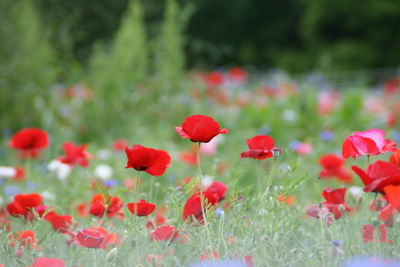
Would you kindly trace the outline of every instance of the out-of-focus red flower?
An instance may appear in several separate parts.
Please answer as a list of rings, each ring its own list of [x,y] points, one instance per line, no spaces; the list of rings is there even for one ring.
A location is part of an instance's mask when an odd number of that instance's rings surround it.
[[[222,73],[220,72],[215,71],[204,75],[204,80],[207,85],[212,86],[220,86],[224,81],[224,77]]]
[[[209,192],[203,192],[202,197],[203,197],[203,201],[201,201],[200,193],[197,193],[191,196],[187,201],[184,206],[183,211],[183,219],[185,222],[188,218],[191,223],[193,217],[199,222],[202,224],[204,223],[203,218],[202,205],[200,204],[203,204],[203,208],[205,212],[207,212],[207,208],[210,204],[212,208],[213,207],[217,204],[218,201],[214,194]]]
[[[155,213],[154,220],[150,219],[149,218],[146,224],[146,227],[150,229],[154,229],[156,227],[154,226],[159,226],[164,224],[165,222],[166,224],[166,219],[164,215],[166,211],[166,207],[160,207]]]
[[[175,129],[181,137],[189,139],[193,142],[199,142],[206,143],[219,134],[227,134],[229,129],[221,129],[219,123],[212,118],[208,116],[200,115],[193,115],[186,118],[182,125],[175,127]]]
[[[210,256],[208,252],[205,252],[201,254],[200,257],[200,261],[202,261],[209,260],[210,258]],[[212,256],[213,259],[218,259],[219,255],[218,254],[214,249],[212,252],[213,255]]]
[[[51,223],[54,230],[62,233],[66,233],[70,228],[72,225],[72,216],[68,215],[60,215],[53,211],[49,211],[44,217],[44,221],[45,220]]]
[[[85,167],[89,166],[89,160],[93,158],[93,155],[92,155],[86,151],[87,146],[86,144],[79,146],[75,144],[72,142],[64,142],[63,147],[64,155],[57,157],[59,161],[65,164],[72,165],[81,165],[79,166]]]
[[[289,206],[293,205],[295,201],[295,196],[289,195],[285,195],[279,194],[277,198],[278,202],[283,203],[284,203]]]
[[[76,236],[76,241],[78,246],[81,246],[89,248],[95,248],[106,249],[108,244],[113,244],[117,243],[117,238],[115,234],[109,234],[107,230],[101,227],[97,228],[89,228],[83,229],[78,232]]]
[[[400,168],[400,149],[397,149],[391,156],[389,160],[389,163],[393,164],[394,165],[395,165]]]
[[[214,181],[206,188],[205,192],[212,193],[217,200],[218,201],[222,200],[225,196],[226,192],[228,189],[228,188],[224,183],[216,181]]]
[[[243,261],[246,265],[248,267],[253,267],[254,265],[253,260],[253,256],[249,255],[247,255],[243,257]]]
[[[124,151],[127,146],[128,148],[128,144],[127,140],[123,139],[117,139],[113,144],[113,149],[117,151]]]
[[[321,115],[327,115],[331,113],[337,106],[340,99],[340,95],[337,91],[331,90],[332,91],[321,92],[318,97],[318,113]]]
[[[343,211],[349,212],[351,209],[345,201],[345,198],[346,188],[333,189],[328,187],[324,189],[322,193],[322,197],[326,200],[323,204],[335,217],[335,219],[339,219],[341,216]]]
[[[392,141],[384,138],[385,134],[383,130],[379,129],[372,129],[362,132],[355,132],[350,136],[346,138],[343,144],[342,149],[342,155],[344,159],[351,157],[355,159],[359,156],[363,156],[366,155],[370,156],[377,155],[387,152],[392,152],[396,150],[396,144]]]
[[[295,146],[295,150],[297,154],[302,155],[308,155],[312,153],[313,149],[313,147],[311,143],[303,142],[304,143],[299,143]]]
[[[148,148],[140,145],[135,144],[131,149],[127,147],[125,150],[128,160],[127,164],[125,168],[132,168],[139,171],[144,171],[154,176],[160,176],[164,174],[165,170],[170,166],[171,158],[167,152],[162,150],[157,150],[152,148]]]
[[[369,224],[365,224],[361,230],[363,242],[365,243],[372,242],[379,242],[384,243],[388,242],[389,244],[393,244],[393,241],[387,239],[387,231],[386,227],[388,227],[384,224],[379,224],[378,228],[379,232],[378,231],[379,239],[380,240],[375,240],[374,237],[374,229],[373,225]]]
[[[77,205],[76,206],[76,210],[81,217],[84,218],[88,217],[89,215],[87,208],[87,204],[88,203],[85,202],[81,203]]]
[[[107,202],[105,202],[105,197],[101,194],[97,194],[93,196],[91,201],[91,205],[89,209],[89,214],[100,218],[103,217],[103,216],[105,212],[110,219],[116,215],[119,215],[124,204],[123,203],[118,196],[108,196]]]
[[[171,240],[172,243],[174,241],[181,236],[179,234],[178,232],[173,226],[169,225],[162,225],[164,226],[157,227],[155,230],[151,231],[150,236],[151,240],[156,241],[166,241]]]
[[[147,262],[151,264],[151,266],[161,266],[162,260],[162,256],[158,254],[149,254],[146,256]]]
[[[157,206],[153,204],[145,201],[146,200],[141,199],[136,203],[128,203],[127,206],[129,210],[133,215],[142,216],[146,216],[150,215],[155,209],[156,207]]]
[[[17,244],[19,248],[29,247],[32,249],[37,249],[39,240],[36,237],[35,233],[33,231],[27,230],[23,230],[25,231],[20,231],[15,233],[15,237],[12,233],[9,236],[9,245],[12,247],[16,247]]]
[[[250,149],[246,151],[241,153],[241,158],[252,158],[262,160],[273,156],[274,140],[270,136],[264,135],[258,135],[260,136],[255,136],[251,138],[246,141],[249,148]]]
[[[13,202],[9,203],[6,207],[7,212],[11,215],[15,217],[17,217],[24,216],[25,220],[32,220],[34,217],[34,213],[33,215],[32,209],[34,209],[42,203],[42,196],[36,193],[31,193],[33,194],[19,194],[15,196]]]
[[[198,146],[194,145],[192,145],[189,151],[184,151],[180,152],[179,156],[181,161],[189,165],[194,165],[194,167],[197,163],[197,158]]]
[[[353,171],[360,177],[365,186],[364,189],[365,192],[377,192],[383,194],[383,190],[385,186],[392,185],[400,185],[400,168],[390,163],[379,160],[371,164],[367,167],[366,172],[357,166],[352,166]]]
[[[388,114],[387,121],[387,125],[390,127],[396,127],[398,119],[397,116],[398,118],[397,112],[392,112]]]
[[[24,168],[19,166],[13,167],[6,167],[0,166],[0,177],[3,178],[11,178],[16,181],[22,181],[25,176],[25,172]]]
[[[65,265],[64,261],[58,258],[54,258],[40,257],[41,258],[36,258],[31,266],[25,266],[28,267],[65,267]]]
[[[393,208],[400,210],[400,186],[389,185],[389,186],[384,187],[384,191],[386,195],[386,198]]]
[[[325,155],[320,157],[319,162],[323,169],[321,170],[319,174],[320,178],[327,178],[334,177],[338,179],[340,181],[346,183],[351,183],[352,181],[352,176],[345,167],[345,163],[343,159],[334,154],[327,154]]]
[[[48,147],[49,143],[49,139],[46,131],[35,128],[25,128],[14,134],[8,144],[12,148],[16,149],[20,151],[20,157],[23,158],[29,158],[27,157],[35,158],[39,156],[39,152],[44,149]]]
[[[235,82],[240,82],[238,83],[244,82],[247,80],[247,76],[248,76],[247,72],[242,68],[238,67],[232,67],[234,68],[230,68],[228,71],[229,78]]]

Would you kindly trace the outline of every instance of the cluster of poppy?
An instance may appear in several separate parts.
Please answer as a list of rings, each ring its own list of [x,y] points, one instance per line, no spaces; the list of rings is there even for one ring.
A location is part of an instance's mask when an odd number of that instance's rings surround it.
[[[342,158],[333,154],[329,154],[325,155],[320,158],[320,163],[323,169],[319,172],[321,178],[335,177],[340,181],[347,183],[351,182],[352,177],[344,165],[344,159],[351,157],[355,159],[362,156],[368,156],[368,163],[371,156],[376,156],[388,152],[392,152],[388,162],[379,160],[369,164],[365,170],[355,165],[350,168],[360,177],[364,185],[363,192],[373,192],[382,196],[379,199],[374,201],[370,206],[371,210],[379,212],[379,219],[385,222],[382,224],[368,224],[364,225],[361,231],[364,242],[371,242],[375,241],[373,237],[374,228],[379,227],[379,241],[392,243],[392,241],[387,239],[387,227],[392,227],[393,215],[395,212],[400,211],[400,149],[397,149],[396,143],[384,138],[385,134],[383,130],[377,129],[371,129],[363,132],[355,132],[344,140],[342,147]],[[316,205],[310,205],[306,207],[306,213],[311,217],[320,218],[333,214],[335,219],[339,219],[344,212],[348,212],[352,210],[345,201],[346,188],[341,188],[335,189],[327,188],[321,193],[325,201],[320,206]]]
[[[66,244],[94,248],[106,249],[108,244],[118,244],[124,241],[113,233],[109,233],[106,229],[96,226],[75,231],[76,226],[71,215],[62,215],[57,213],[50,207],[43,204],[43,197],[36,193],[15,195],[14,200],[6,205],[6,213],[2,215],[2,226],[6,225],[11,229],[7,216],[22,217],[26,221],[33,221],[38,218],[49,222],[55,231],[70,237]],[[125,140],[119,140],[113,145],[116,150],[125,150],[127,161],[125,168],[132,168],[140,172],[145,172],[153,176],[162,176],[171,163],[171,156],[165,151],[146,147],[136,144],[129,148]],[[209,184],[202,190],[203,184],[199,188],[195,188],[193,193],[184,204],[182,214],[183,220],[190,224],[204,224],[204,217],[210,209],[215,209],[218,203],[224,199],[228,187],[221,182],[215,181]],[[210,117],[202,115],[194,115],[186,118],[182,125],[174,128],[179,135],[195,143],[209,143],[216,135],[229,133],[227,129],[221,129],[219,123]],[[125,205],[118,196],[95,194],[89,202],[78,205],[78,213],[83,217],[90,215],[99,218],[103,217],[124,219],[125,215],[122,210]],[[40,152],[49,146],[49,137],[45,131],[34,128],[29,128],[22,130],[14,135],[9,143],[11,147],[19,150],[19,155],[23,158],[30,157],[35,158],[40,156]],[[179,238],[184,243],[184,239],[179,229],[166,223],[166,219],[160,209],[156,214],[154,221],[150,219],[146,222],[147,227],[153,229],[150,234],[150,239],[154,241],[164,241],[173,242]],[[244,158],[264,159],[276,156],[280,153],[280,149],[274,147],[274,141],[271,137],[259,135],[247,140],[249,149],[240,155]],[[79,146],[71,142],[65,142],[62,147],[64,154],[56,159],[62,165],[87,167],[93,156],[86,151],[86,145]],[[10,234],[10,246],[14,247],[18,244],[17,254],[22,255],[23,248],[28,246],[33,249],[40,249],[37,245],[39,241],[36,237],[34,232],[27,230]],[[127,203],[126,207],[133,216],[148,216],[156,210],[156,205],[139,198],[137,202]],[[246,257],[245,262],[249,262],[248,266],[252,266],[250,255]],[[41,258],[37,261],[48,261]]]

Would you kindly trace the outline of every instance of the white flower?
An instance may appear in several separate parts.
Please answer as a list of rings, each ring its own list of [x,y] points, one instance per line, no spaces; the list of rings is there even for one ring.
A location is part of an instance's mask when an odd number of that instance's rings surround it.
[[[0,177],[5,178],[12,178],[16,176],[17,172],[15,169],[16,168],[10,167],[0,167]]]
[[[213,181],[213,177],[211,176],[206,175],[202,180],[202,184],[204,188],[208,188],[208,186],[210,186]]]
[[[62,180],[66,179],[69,175],[71,171],[71,167],[67,164],[65,164],[58,160],[54,160],[50,162],[48,166],[49,171],[56,173],[58,179]]]
[[[41,194],[43,198],[50,200],[55,200],[56,198],[55,194],[51,192],[47,191],[43,191],[45,192],[41,192],[43,193]]]
[[[357,198],[364,194],[364,192],[362,188],[357,186],[352,186],[350,187],[349,188],[349,192],[353,197]]]
[[[95,175],[101,179],[104,180],[110,179],[113,174],[113,170],[109,165],[101,164],[103,165],[98,165],[95,170]]]

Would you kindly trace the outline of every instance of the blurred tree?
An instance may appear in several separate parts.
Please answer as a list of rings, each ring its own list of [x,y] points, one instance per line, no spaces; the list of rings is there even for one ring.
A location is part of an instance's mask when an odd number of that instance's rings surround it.
[[[0,21],[0,36],[2,36],[0,46],[0,89],[0,114],[8,114],[5,116],[1,116],[0,121],[1,127],[17,130],[18,128],[31,126],[41,127],[50,126],[52,121],[51,114],[48,110],[50,103],[51,91],[56,82],[57,74],[55,55],[49,41],[45,26],[41,23],[40,16],[35,6],[31,0],[18,1],[0,0],[0,8],[1,12]]]

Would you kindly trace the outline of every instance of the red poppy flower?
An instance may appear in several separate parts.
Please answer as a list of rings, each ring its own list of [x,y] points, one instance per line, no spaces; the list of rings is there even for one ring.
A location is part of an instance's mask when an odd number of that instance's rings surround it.
[[[9,234],[9,245],[14,248],[17,243],[21,249],[28,246],[33,249],[36,249],[39,241],[36,237],[35,233],[33,231],[27,230],[23,230],[25,231],[20,231],[15,233],[15,238],[13,234]]]
[[[371,164],[367,167],[366,172],[357,166],[352,166],[353,171],[359,176],[365,185],[364,190],[366,192],[378,192],[383,194],[383,190],[385,186],[392,185],[400,185],[400,168],[390,163],[379,160]]]
[[[113,144],[113,149],[117,151],[124,151],[125,149],[128,145],[127,141],[124,139],[117,139]]]
[[[325,178],[334,177],[341,181],[345,183],[351,183],[352,181],[352,176],[347,170],[344,165],[344,163],[345,163],[343,159],[334,154],[326,154],[319,159],[319,162],[323,169],[321,170],[319,174],[320,178]]]
[[[202,261],[202,262],[206,260],[209,260],[210,258],[209,253],[207,252],[205,252],[201,254],[200,257],[200,261]],[[219,256],[217,252],[214,249],[212,252],[213,256],[212,254],[213,259],[218,259],[218,255]]]
[[[175,129],[181,137],[189,139],[193,142],[199,142],[206,143],[219,134],[224,134],[228,133],[228,129],[220,129],[220,124],[212,118],[208,116],[200,115],[193,115],[188,117],[187,117],[181,126],[175,127]]]
[[[255,136],[251,138],[246,141],[249,148],[250,149],[246,151],[241,153],[241,158],[250,158],[259,159],[259,160],[268,158],[273,156],[274,140],[270,136],[264,135],[258,135],[260,136]]]
[[[108,196],[108,199],[106,204],[105,201],[103,194],[97,194],[92,197],[91,206],[89,210],[89,213],[94,216],[96,216],[100,218],[103,217],[104,213],[107,213],[107,215],[110,219],[116,215],[120,214],[120,212],[124,204],[123,203],[118,196]]]
[[[222,84],[224,80],[224,77],[222,73],[220,72],[215,71],[204,75],[204,81],[205,81],[207,85],[212,86],[218,86]]]
[[[155,210],[156,206],[155,204],[149,203],[142,199],[135,203],[128,203],[127,206],[129,210],[133,215],[142,216],[147,216],[149,215]]]
[[[246,81],[247,77],[247,72],[242,68],[236,67],[234,67],[228,70],[228,72],[229,78],[236,82],[242,82]]]
[[[27,220],[31,220],[35,217],[34,216],[32,212],[31,209],[35,208],[40,205],[42,201],[42,197],[38,194],[37,193],[34,193],[30,194],[19,194],[15,196],[13,202],[9,203],[6,207],[7,212],[11,215],[15,217],[23,216]]]
[[[384,188],[384,192],[386,193],[386,198],[393,208],[398,209],[400,210],[400,186],[396,186],[390,185]]]
[[[165,226],[161,226],[152,231],[151,230],[150,236],[151,240],[156,241],[167,241],[171,240],[171,242],[175,241],[178,237],[179,239],[179,234],[178,232],[173,226],[169,225],[163,225]]]
[[[228,189],[228,187],[224,184],[220,182],[216,181],[214,181],[209,185],[205,191],[206,192],[213,194],[214,196],[217,200],[218,201],[222,200],[225,196],[225,194]]]
[[[339,219],[341,216],[341,209],[342,209],[347,212],[351,211],[351,209],[345,201],[345,198],[346,188],[333,189],[328,187],[323,190],[322,195],[325,200],[326,200],[323,204],[335,217],[335,219]]]
[[[25,266],[28,267],[65,267],[65,263],[61,259],[57,258],[53,258],[41,257],[40,258],[36,258],[32,265],[30,266]]]
[[[167,152],[162,150],[157,150],[152,148],[148,148],[140,145],[135,144],[131,149],[127,147],[125,150],[128,160],[127,164],[125,168],[133,168],[139,171],[144,171],[154,176],[160,176],[164,174],[165,170],[170,166],[171,158]]]
[[[373,225],[369,224],[365,224],[362,229],[361,231],[362,233],[362,238],[364,243],[372,242],[376,241],[374,239],[374,229]],[[393,244],[393,241],[387,239],[387,231],[386,227],[388,227],[384,224],[379,224],[378,229],[379,227],[379,233],[378,231],[379,238],[379,242],[384,243],[388,242],[389,244]]]
[[[45,215],[44,220],[45,220],[51,223],[54,230],[63,233],[67,233],[70,228],[72,224],[72,216],[68,215],[60,215],[53,211],[51,211]]]
[[[390,163],[399,167],[400,169],[400,149],[397,149],[391,156],[389,160]]]
[[[182,151],[179,156],[181,161],[188,164],[189,165],[194,165],[194,167],[197,163],[197,158],[198,146],[194,145],[189,149],[191,150],[187,151]]]
[[[110,233],[105,229],[101,227],[96,228],[96,227],[92,228],[89,228],[83,229],[78,232],[76,236],[76,240],[75,240],[78,246],[81,246],[89,248],[95,248],[106,249],[108,244],[115,244],[119,243],[117,237],[114,233]]]
[[[372,129],[362,132],[355,132],[350,136],[346,138],[343,144],[342,149],[342,155],[344,159],[351,157],[355,159],[359,156],[367,155],[369,156],[374,155],[378,155],[387,152],[391,152],[396,150],[396,145],[394,142],[384,138],[384,131],[380,129]]]
[[[39,156],[39,151],[48,147],[49,143],[48,136],[46,131],[35,128],[25,128],[14,134],[9,142],[9,146],[15,149],[20,150],[20,156],[23,158],[30,157],[34,158]]]
[[[190,221],[192,221],[193,216],[198,222],[203,223],[203,215],[201,203],[200,193],[196,193],[189,198],[185,204],[183,210],[183,220],[185,221],[189,218]],[[209,192],[203,192],[203,205],[204,205],[203,209],[207,212],[207,208],[210,204],[212,207],[216,205],[218,201],[214,194]]]
[[[58,157],[58,160],[65,164],[72,165],[79,165],[83,167],[85,167],[89,166],[89,162],[88,160],[93,158],[93,155],[92,155],[86,151],[87,144],[86,146],[86,144],[79,146],[71,142],[64,142],[63,147],[64,155]]]

